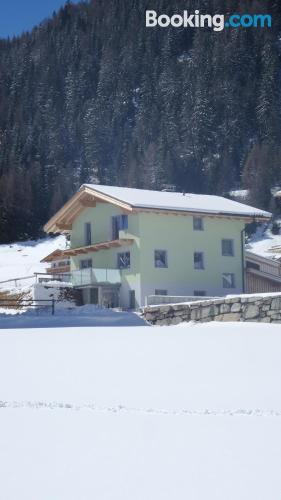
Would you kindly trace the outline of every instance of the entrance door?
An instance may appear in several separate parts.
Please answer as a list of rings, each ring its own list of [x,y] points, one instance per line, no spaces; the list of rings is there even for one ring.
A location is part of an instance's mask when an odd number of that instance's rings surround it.
[[[103,288],[102,293],[102,303],[103,307],[108,308],[115,308],[119,306],[118,290],[113,288]]]
[[[99,297],[98,288],[91,288],[90,291],[90,304],[98,305],[99,301]]]
[[[129,293],[129,305],[130,309],[134,310],[136,308],[136,304],[135,291],[133,290],[132,289]]]

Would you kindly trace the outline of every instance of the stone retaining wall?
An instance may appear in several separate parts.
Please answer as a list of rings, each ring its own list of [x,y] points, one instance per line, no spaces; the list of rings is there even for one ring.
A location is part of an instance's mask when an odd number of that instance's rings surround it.
[[[186,322],[193,321],[198,322],[221,321],[254,321],[270,323],[281,323],[281,294],[277,294],[270,296],[249,296],[245,295],[200,301],[191,303],[185,303],[169,305],[149,306],[143,308],[141,312],[144,319],[154,325],[164,326],[165,325],[176,325],[182,322]]]

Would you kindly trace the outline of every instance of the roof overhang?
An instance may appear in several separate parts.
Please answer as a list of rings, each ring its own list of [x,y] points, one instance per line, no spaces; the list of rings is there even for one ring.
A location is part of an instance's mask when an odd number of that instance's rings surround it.
[[[271,220],[272,215],[270,213],[268,216],[257,214],[253,214],[225,212],[208,211],[203,209],[202,210],[190,209],[191,210],[184,209],[182,210],[159,208],[134,207],[132,210],[133,213],[142,212],[151,213],[155,213],[163,215],[192,216],[204,217],[220,219],[236,220],[240,220],[246,223],[257,222],[263,222]]]
[[[259,263],[263,263],[268,265],[272,265],[270,266],[278,268],[280,267],[280,259],[281,257],[275,258],[271,256],[265,256],[257,254],[248,250],[246,250],[245,253],[246,259],[254,261]]]
[[[57,249],[40,261],[42,263],[46,263],[54,261],[58,261],[61,260],[63,252],[63,250],[59,250]]]
[[[128,204],[101,193],[86,186],[82,186],[79,190],[44,226],[44,231],[48,233],[68,233],[71,231],[74,220],[87,208],[95,207],[98,202],[103,203],[108,203],[120,207],[123,211],[128,213],[132,212],[132,207]]]

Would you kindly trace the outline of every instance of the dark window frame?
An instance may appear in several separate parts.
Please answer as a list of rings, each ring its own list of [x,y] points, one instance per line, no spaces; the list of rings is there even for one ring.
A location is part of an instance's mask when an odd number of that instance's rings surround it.
[[[235,289],[236,287],[236,280],[235,273],[224,273],[222,274],[222,278],[223,288],[226,289]],[[231,276],[231,284],[228,283],[227,280],[226,276]],[[228,286],[225,286],[226,285]]]
[[[235,254],[234,249],[234,240],[229,238],[225,238],[221,240],[221,248],[222,256],[227,257],[234,257]],[[227,253],[226,248],[224,248],[224,245],[228,245],[230,243],[231,248],[229,253],[228,251]]]
[[[79,261],[79,266],[80,270],[87,269],[89,269],[93,267],[93,260],[91,259],[83,259]],[[83,263],[87,263],[89,265],[84,265]]]
[[[119,252],[117,255],[117,265],[118,269],[130,269],[131,267],[131,255],[130,251],[126,252]],[[122,261],[123,258],[123,263]]]
[[[84,238],[85,246],[90,246],[92,243],[92,227],[90,222],[85,222],[84,225]]]
[[[158,296],[168,296],[168,290],[162,289],[155,289],[155,295]]]
[[[193,216],[193,230],[196,231],[204,231],[204,221],[203,217],[199,217]],[[197,227],[197,225],[198,221],[199,223]]]
[[[167,250],[157,249],[155,250],[154,251],[154,267],[160,269],[164,269],[168,268],[168,254]],[[164,258],[165,259],[160,259],[162,258],[156,255],[159,254],[163,254]],[[161,263],[162,260],[162,265]]]
[[[205,257],[204,252],[200,251],[195,251],[193,255],[193,259],[194,267],[195,270],[205,270]],[[202,260],[200,262],[199,259],[196,263],[196,255],[200,255],[202,256]],[[202,266],[197,266],[197,262],[198,263],[201,262],[202,264]]]
[[[112,240],[116,240],[119,239],[119,231],[123,230],[124,231],[128,230],[128,215],[124,214],[122,214],[118,215],[112,216]]]
[[[260,271],[261,267],[259,264],[248,260],[246,262],[246,269],[253,269],[255,270]]]

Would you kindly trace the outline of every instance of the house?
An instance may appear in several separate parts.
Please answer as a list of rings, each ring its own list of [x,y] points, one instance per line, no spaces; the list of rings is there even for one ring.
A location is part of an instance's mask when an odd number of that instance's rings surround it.
[[[271,214],[231,200],[216,196],[154,191],[108,186],[85,184],[50,220],[45,227],[46,233],[64,233],[70,235],[70,248],[59,253],[47,256],[45,260],[52,263],[70,261],[71,279],[73,286],[82,290],[84,303],[95,303],[109,307],[135,308],[145,304],[145,297],[151,295],[168,295],[187,296],[194,295],[221,296],[231,293],[241,293],[244,289],[244,225],[253,221],[268,220]]]
[[[279,258],[265,257],[249,251],[246,251],[245,255],[246,257],[246,293],[281,292],[281,254]],[[274,252],[278,253],[278,248],[273,248]]]
[[[66,274],[70,274],[71,270],[69,257],[64,257],[64,255],[63,250],[56,250],[50,254],[40,261],[43,263],[47,263],[51,266],[46,269],[46,273],[51,276],[54,280],[55,279],[62,275],[66,276]]]

